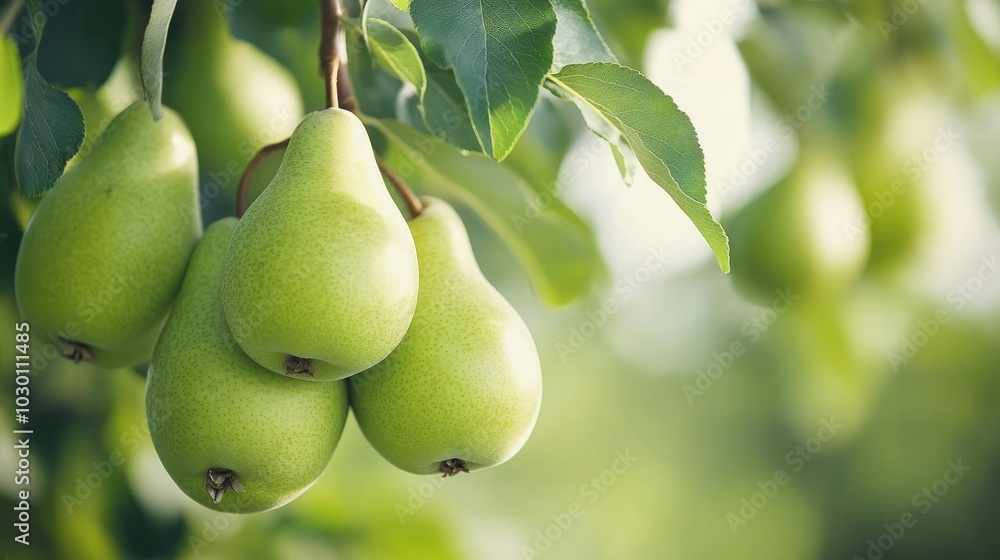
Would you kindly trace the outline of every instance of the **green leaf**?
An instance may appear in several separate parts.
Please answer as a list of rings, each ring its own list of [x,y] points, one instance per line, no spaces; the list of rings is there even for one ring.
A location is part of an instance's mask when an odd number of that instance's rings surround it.
[[[551,0],[557,16],[557,25],[554,40],[554,56],[552,71],[556,72],[565,65],[590,62],[617,62],[616,58],[600,35],[583,0]]]
[[[438,196],[463,205],[479,216],[509,247],[524,267],[535,289],[546,302],[555,305],[567,304],[584,294],[600,270],[600,261],[593,236],[588,227],[556,197],[540,197],[516,174],[490,159],[478,154],[466,154],[440,139],[424,134],[401,122],[388,120],[380,121],[370,119],[366,122],[387,139],[387,148],[383,155],[386,163],[420,193]]]
[[[706,185],[704,157],[691,121],[668,96],[638,71],[613,63],[605,62],[569,65],[550,77],[547,86],[556,95],[574,103],[582,112],[590,128],[628,156],[635,157],[650,177],[665,190],[692,221],[708,242],[724,272],[729,272],[729,249],[726,234],[706,207]]]
[[[428,130],[437,136],[458,147],[472,152],[481,152],[482,148],[476,135],[465,99],[456,80],[454,73],[450,70],[441,69],[429,62],[426,67],[428,80],[428,85],[423,102],[423,118]]]
[[[400,10],[404,11],[408,11],[410,4],[410,0],[391,0],[391,2],[394,6]]]
[[[1,36],[0,41],[0,83],[5,84],[0,89],[0,137],[4,137],[14,131],[20,121],[23,101],[23,81],[20,56],[16,44],[8,36]]]
[[[375,61],[386,70],[402,81],[409,84],[417,91],[418,99],[422,100],[426,89],[427,79],[419,53],[413,45],[404,34],[391,24],[383,20],[375,18],[364,18],[366,41]]]
[[[552,63],[556,16],[549,0],[475,0],[459,3],[442,0],[412,0],[410,12],[419,33],[424,52],[438,66],[454,70],[457,82],[466,99],[474,130],[485,153],[497,160],[502,160],[509,152],[524,129],[540,92],[541,84]]]
[[[153,115],[156,120],[162,118],[163,57],[169,27],[177,0],[153,0],[149,21],[144,34],[142,45],[140,63],[143,87]]]
[[[404,30],[403,32],[415,47],[421,59],[427,79],[427,86],[422,105],[418,107],[425,129],[433,134],[462,149],[481,153],[482,149],[476,136],[464,97],[453,72],[439,67],[429,59],[419,46],[419,37],[411,30]]]
[[[67,162],[79,149],[83,141],[85,129],[82,112],[75,102],[64,92],[48,84],[36,69],[36,55],[34,51],[25,58],[24,71],[24,108],[23,118],[17,137],[15,152],[15,173],[22,194],[27,197],[37,197],[53,186],[63,173]]]
[[[381,118],[393,118],[396,114],[396,98],[403,85],[397,78],[375,66],[360,27],[346,24],[345,29],[348,63],[347,67],[355,93],[355,98],[358,105],[365,114]]]

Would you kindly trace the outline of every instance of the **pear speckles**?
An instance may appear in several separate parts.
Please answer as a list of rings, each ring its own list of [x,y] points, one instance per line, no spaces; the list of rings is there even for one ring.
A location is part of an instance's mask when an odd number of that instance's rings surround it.
[[[286,504],[307,489],[325,469],[345,426],[348,406],[345,382],[312,383],[277,375],[253,362],[232,342],[220,299],[221,259],[237,221],[232,217],[213,223],[195,250],[175,306],[156,347],[147,378],[146,411],[153,445],[168,474],[187,495],[208,508],[245,513],[264,511]]]
[[[222,301],[232,333],[242,350],[260,365],[280,375],[316,382],[337,381],[371,367],[386,357],[406,334],[416,305],[418,282],[416,252],[406,222],[383,183],[365,127],[353,113],[335,108],[312,112],[302,119],[290,139],[278,171],[262,194],[251,204],[237,226],[222,264]],[[307,367],[288,357],[309,357]],[[257,310],[262,301],[269,305],[266,314]]]
[[[90,151],[73,165],[40,201],[23,236],[14,273],[16,298],[22,315],[44,338],[64,336],[67,340],[60,350],[61,356],[77,362],[86,361],[105,369],[117,369],[148,361],[158,335],[180,285],[189,256],[202,231],[197,188],[197,163],[193,141],[180,117],[167,108],[161,121],[154,121],[147,103],[139,101],[123,110],[108,125]]]
[[[542,390],[540,364],[530,332],[510,304],[489,284],[478,268],[467,234],[458,214],[443,200],[426,197],[424,211],[409,222],[418,253],[420,280],[417,308],[410,328],[402,342],[385,360],[369,370],[349,378],[352,405],[359,427],[376,450],[397,467],[416,474],[440,474],[446,477],[498,465],[513,456],[525,443],[538,415]]]

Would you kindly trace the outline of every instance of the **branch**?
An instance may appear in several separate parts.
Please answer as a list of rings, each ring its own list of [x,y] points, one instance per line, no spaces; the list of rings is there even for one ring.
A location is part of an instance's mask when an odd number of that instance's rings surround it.
[[[322,24],[322,34],[319,52],[321,73],[324,78],[326,89],[326,107],[338,107],[338,88],[337,84],[340,65],[340,57],[338,52],[342,31],[340,18],[343,11],[342,0],[320,0]]]
[[[376,153],[375,155],[376,162],[380,171],[390,182],[403,198],[411,214],[412,219],[417,217],[423,212],[423,205],[419,199],[399,175],[392,171]]]
[[[241,219],[247,208],[247,193],[250,181],[255,170],[267,155],[276,150],[287,148],[290,139],[286,139],[280,142],[262,147],[249,162],[242,176],[238,185],[236,205],[236,217]]]
[[[320,58],[327,87],[327,107],[336,107],[338,98],[340,102],[340,108],[353,112],[360,118],[362,114],[357,105],[346,63],[341,63],[336,47],[339,43],[340,23],[339,18],[342,13],[342,0],[320,0],[323,7],[323,34]],[[379,170],[393,186],[404,200],[413,218],[419,216],[423,210],[423,204],[401,177],[390,169],[376,153],[375,158]]]

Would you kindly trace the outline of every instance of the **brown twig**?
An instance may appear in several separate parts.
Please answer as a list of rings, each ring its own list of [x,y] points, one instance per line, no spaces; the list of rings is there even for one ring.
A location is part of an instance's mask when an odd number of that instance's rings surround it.
[[[324,78],[326,89],[326,107],[338,107],[338,79],[340,64],[340,57],[338,51],[342,30],[340,18],[343,11],[342,0],[320,0],[321,7],[322,29],[321,45],[319,51],[321,73]]]
[[[401,177],[391,170],[377,154],[375,154],[376,162],[381,173],[384,175],[403,198],[411,214],[412,219],[417,217],[423,212],[423,204]]]
[[[264,146],[257,152],[247,165],[238,185],[236,205],[236,217],[241,219],[247,208],[247,193],[250,181],[255,170],[267,155],[277,150],[287,148],[290,139],[286,139],[280,142]]]

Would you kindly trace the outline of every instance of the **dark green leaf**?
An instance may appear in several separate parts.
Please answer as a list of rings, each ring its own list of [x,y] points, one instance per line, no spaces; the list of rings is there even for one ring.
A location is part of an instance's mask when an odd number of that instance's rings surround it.
[[[617,62],[617,60],[600,35],[592,20],[583,0],[551,0],[557,16],[557,26],[553,42],[554,48],[553,73],[568,64],[595,62]]]
[[[424,52],[439,66],[453,69],[468,106],[475,132],[485,153],[498,160],[505,158],[525,127],[538,97],[542,81],[552,65],[553,50],[552,43],[556,26],[555,12],[548,0],[475,0],[459,3],[442,0],[414,0],[409,9],[419,33]]]
[[[25,82],[23,119],[18,133],[15,154],[15,173],[22,194],[27,197],[37,197],[53,186],[62,174],[68,160],[77,152],[83,141],[85,129],[82,112],[75,102],[64,92],[48,84],[39,73],[36,67],[35,52],[25,58],[24,72]]]
[[[560,305],[570,302],[584,294],[600,270],[600,261],[593,236],[589,229],[569,208],[553,196],[539,196],[517,175],[496,162],[478,154],[464,154],[446,142],[419,132],[401,122],[368,120],[368,124],[387,138],[387,148],[384,154],[385,162],[419,192],[441,197],[465,206],[480,217],[509,247],[525,268],[529,278],[542,298],[550,304]]]
[[[426,66],[428,85],[424,98],[423,113],[426,126],[435,135],[462,149],[480,153],[482,149],[476,136],[464,97],[451,70],[441,69],[428,62]]]
[[[552,92],[580,108],[592,130],[619,148],[628,157],[635,157],[650,177],[664,189],[693,222],[712,248],[723,271],[729,271],[729,255],[728,240],[722,228],[706,208],[706,185],[704,157],[691,121],[668,96],[638,71],[613,63],[588,63],[567,66],[549,78],[547,85]]]
[[[52,84],[62,88],[78,87],[94,89],[106,81],[119,57],[127,24],[128,8],[124,0],[73,0],[69,2],[60,2],[45,24],[45,33],[38,46],[37,55],[39,72]]]
[[[143,85],[146,97],[155,120],[162,117],[163,57],[169,26],[177,0],[153,0],[150,18],[143,39],[140,65]]]

